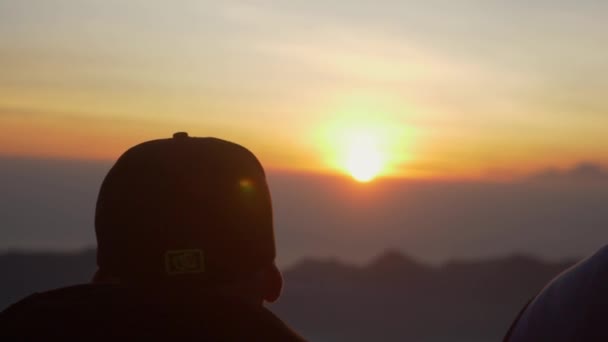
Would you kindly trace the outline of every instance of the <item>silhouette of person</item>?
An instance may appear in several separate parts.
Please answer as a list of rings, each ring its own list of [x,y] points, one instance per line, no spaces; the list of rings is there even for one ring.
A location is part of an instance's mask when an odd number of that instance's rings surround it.
[[[34,294],[13,305],[0,314],[0,340],[89,340],[120,341],[128,339],[230,341],[304,341],[265,306],[264,302],[273,302],[279,297],[282,287],[282,277],[275,264],[275,248],[271,199],[263,167],[252,153],[240,145],[214,138],[194,138],[181,131],[171,138],[145,142],[126,151],[109,171],[100,189],[95,216],[98,268],[91,283]]]
[[[523,308],[504,338],[506,342],[550,341],[554,342],[577,341],[608,341],[608,330],[605,325],[608,314],[608,246],[601,249],[593,255],[563,272],[546,285],[544,289]]]

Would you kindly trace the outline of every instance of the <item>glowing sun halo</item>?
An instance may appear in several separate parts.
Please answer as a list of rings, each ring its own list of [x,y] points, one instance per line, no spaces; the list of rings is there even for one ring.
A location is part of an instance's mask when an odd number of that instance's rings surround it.
[[[377,145],[377,142],[369,136],[357,136],[350,144],[346,158],[346,163],[345,167],[348,173],[356,180],[362,182],[368,182],[372,180],[381,172],[384,165],[384,159],[382,154]]]
[[[320,142],[328,164],[332,169],[341,173],[350,175],[353,179],[359,182],[369,182],[380,177],[395,175],[395,165],[401,163],[403,159],[402,144],[404,136],[403,126],[396,124],[390,120],[384,119],[380,116],[376,117],[352,114],[337,117],[325,124],[320,132]]]

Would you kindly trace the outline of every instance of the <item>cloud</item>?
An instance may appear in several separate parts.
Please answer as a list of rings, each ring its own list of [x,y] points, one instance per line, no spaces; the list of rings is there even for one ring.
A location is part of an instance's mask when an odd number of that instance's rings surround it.
[[[586,161],[588,162],[581,162],[570,168],[564,169],[552,168],[548,168],[532,175],[529,179],[536,181],[565,182],[597,181],[608,181],[608,167],[598,163]]]

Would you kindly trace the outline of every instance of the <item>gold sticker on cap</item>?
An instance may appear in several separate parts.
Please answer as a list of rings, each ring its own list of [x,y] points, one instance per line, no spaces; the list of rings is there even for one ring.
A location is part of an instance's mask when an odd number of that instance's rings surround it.
[[[189,249],[187,250],[170,250],[165,253],[165,265],[167,274],[172,275],[195,273],[204,273],[204,258],[203,251],[198,249]]]

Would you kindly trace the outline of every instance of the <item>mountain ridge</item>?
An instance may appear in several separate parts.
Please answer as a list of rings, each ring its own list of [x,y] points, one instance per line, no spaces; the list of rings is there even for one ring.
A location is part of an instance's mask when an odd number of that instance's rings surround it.
[[[452,260],[440,265],[428,265],[395,249],[389,249],[363,265],[348,264],[335,258],[316,259],[306,258],[284,270],[285,289],[281,299],[269,307],[306,337],[314,341],[368,341],[372,340],[395,341],[411,340],[436,341],[488,341],[499,340],[520,308],[554,276],[573,264],[574,260],[550,262],[530,256],[517,254],[485,260]],[[0,274],[4,275],[0,287],[0,310],[29,294],[69,285],[88,282],[95,270],[95,249],[68,253],[42,252],[7,252],[0,254]]]

